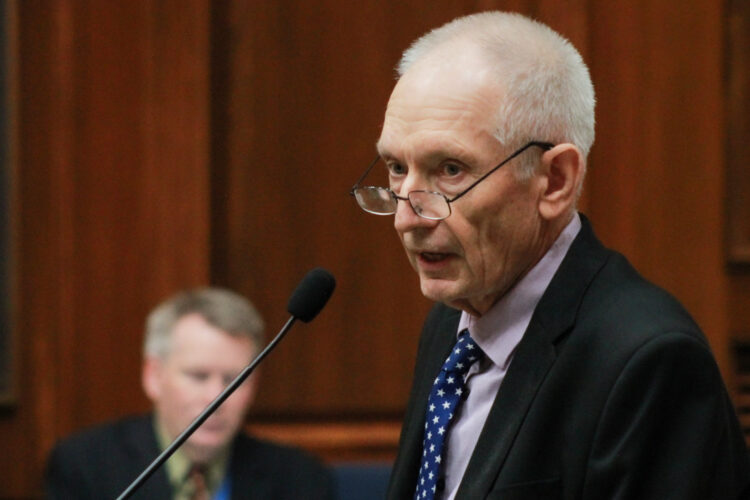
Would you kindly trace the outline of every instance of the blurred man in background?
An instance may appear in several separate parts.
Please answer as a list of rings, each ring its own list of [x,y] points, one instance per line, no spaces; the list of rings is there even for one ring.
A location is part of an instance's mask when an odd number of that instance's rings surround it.
[[[46,476],[46,493],[51,499],[93,499],[116,498],[200,413],[251,361],[262,348],[264,326],[261,317],[249,301],[231,291],[215,288],[203,288],[179,293],[157,307],[147,318],[142,382],[145,393],[153,403],[153,414],[129,418],[82,432],[58,443],[50,455]],[[335,494],[332,476],[322,464],[298,450],[258,440],[241,432],[246,413],[255,396],[257,381],[252,375],[196,431],[171,458],[148,479],[133,497],[147,499],[289,499],[333,499]]]

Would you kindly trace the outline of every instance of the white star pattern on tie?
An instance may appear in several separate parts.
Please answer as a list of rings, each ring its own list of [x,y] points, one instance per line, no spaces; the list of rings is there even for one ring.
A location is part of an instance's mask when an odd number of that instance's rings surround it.
[[[434,499],[440,477],[440,466],[443,459],[444,443],[449,430],[451,421],[461,401],[461,397],[464,391],[464,378],[470,367],[483,356],[483,352],[469,336],[468,330],[463,330],[459,335],[457,342],[434,382],[428,402],[428,408],[425,423],[425,433],[423,443],[423,462],[419,472],[419,477],[415,494],[415,500],[430,500]]]

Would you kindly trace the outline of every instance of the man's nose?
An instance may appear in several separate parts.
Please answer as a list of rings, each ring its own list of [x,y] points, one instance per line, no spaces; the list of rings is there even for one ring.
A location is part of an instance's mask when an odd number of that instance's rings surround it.
[[[408,200],[399,200],[394,217],[394,226],[398,233],[402,233],[414,230],[420,228],[431,228],[436,226],[441,221],[431,220],[418,216]]]
[[[220,377],[212,377],[205,385],[202,392],[205,401],[209,403],[213,401],[222,391],[225,387],[223,383],[223,379]]]

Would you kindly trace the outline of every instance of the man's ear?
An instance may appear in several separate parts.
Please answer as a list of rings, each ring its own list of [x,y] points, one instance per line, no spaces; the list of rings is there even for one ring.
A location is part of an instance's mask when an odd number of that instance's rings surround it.
[[[153,402],[157,401],[159,399],[161,391],[161,380],[162,360],[155,356],[146,356],[142,366],[141,380],[143,389],[148,398]]]
[[[546,185],[539,201],[539,209],[541,216],[547,220],[554,220],[562,215],[570,212],[575,208],[585,168],[585,161],[579,149],[573,144],[566,143],[557,145],[542,155],[543,168],[542,173],[546,180]]]

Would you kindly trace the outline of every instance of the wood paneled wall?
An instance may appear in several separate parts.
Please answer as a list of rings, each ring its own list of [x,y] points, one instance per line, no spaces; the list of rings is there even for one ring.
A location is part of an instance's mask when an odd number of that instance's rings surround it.
[[[209,281],[210,217],[210,14],[207,1],[176,2],[26,1],[16,3],[18,45],[17,188],[18,256],[16,269],[19,378],[18,402],[0,418],[0,438],[8,451],[0,457],[3,478],[0,497],[26,497],[39,492],[42,461],[54,440],[74,429],[147,407],[139,383],[140,341],[144,317],[151,305],[177,288]]]
[[[723,62],[724,25],[722,4],[718,2],[698,2],[685,9],[672,2],[652,2],[598,2],[591,5],[590,41],[591,70],[598,91],[597,140],[591,159],[587,208],[598,232],[606,243],[624,252],[646,276],[676,294],[707,333],[726,376],[728,372],[728,339],[727,282],[724,246],[725,139]]]
[[[750,253],[750,179],[747,149],[750,142],[750,41],[750,3],[739,0],[730,0],[728,4],[726,67],[728,80],[726,101],[727,119],[731,133],[727,136],[728,196],[728,210],[727,253],[732,265],[730,303],[731,330],[733,335],[745,342],[750,342]]]
[[[726,27],[721,4],[711,0],[614,2],[600,0],[416,1],[177,1],[29,0],[17,3],[18,65],[17,170],[17,305],[19,396],[15,406],[0,412],[0,441],[15,453],[0,456],[0,497],[38,495],[43,459],[55,439],[83,426],[148,408],[139,384],[140,344],[144,316],[155,302],[178,288],[206,283],[230,286],[248,295],[264,313],[271,335],[283,324],[288,294],[308,269],[321,264],[338,276],[338,287],[329,305],[313,323],[298,326],[262,366],[263,383],[252,421],[258,432],[301,444],[330,459],[391,457],[408,388],[419,328],[430,305],[422,296],[388,219],[363,215],[346,193],[372,156],[399,53],[418,35],[459,15],[492,8],[520,11],[539,18],[571,39],[589,63],[598,95],[597,130],[583,205],[604,242],[623,251],[646,276],[676,293],[704,328],[727,377],[730,285],[724,265],[724,35]]]

